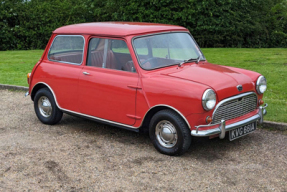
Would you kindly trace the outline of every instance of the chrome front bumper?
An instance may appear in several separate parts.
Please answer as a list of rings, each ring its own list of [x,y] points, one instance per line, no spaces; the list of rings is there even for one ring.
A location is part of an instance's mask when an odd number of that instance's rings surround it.
[[[226,123],[224,119],[220,121],[222,122],[215,124],[202,125],[196,126],[195,125],[196,130],[192,130],[191,133],[192,136],[201,137],[210,136],[219,134],[219,138],[222,139],[226,136],[225,135],[226,131],[229,131],[236,128],[241,127],[245,125],[249,124],[258,120],[258,123],[261,124],[263,123],[263,116],[267,113],[266,109],[268,106],[268,104],[264,104],[264,106],[261,106],[260,105],[258,114],[246,119],[232,124],[226,125]],[[198,130],[201,128],[205,128],[214,126],[218,125],[220,125],[216,128],[215,128],[207,130]]]

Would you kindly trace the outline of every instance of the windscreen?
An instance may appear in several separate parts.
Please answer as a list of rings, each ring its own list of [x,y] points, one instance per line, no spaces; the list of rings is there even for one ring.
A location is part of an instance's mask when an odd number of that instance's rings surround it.
[[[135,51],[137,55],[139,63],[143,69],[147,69],[148,70],[167,66],[174,65],[187,60],[192,59],[200,58],[201,60],[205,60],[197,45],[194,41],[192,37],[187,33],[180,32],[174,33],[168,33],[158,34],[136,38],[133,43]]]

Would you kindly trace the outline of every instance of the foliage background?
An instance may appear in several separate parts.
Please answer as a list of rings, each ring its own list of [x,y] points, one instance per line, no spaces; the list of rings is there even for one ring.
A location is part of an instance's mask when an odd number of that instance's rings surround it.
[[[267,47],[287,47],[287,0],[140,0],[107,0],[105,1],[99,0],[5,0],[0,1],[0,50],[7,50],[44,49],[50,37],[52,31],[61,26],[76,23],[102,21],[129,21],[152,22],[181,25],[189,29],[201,47],[251,47],[256,48]]]

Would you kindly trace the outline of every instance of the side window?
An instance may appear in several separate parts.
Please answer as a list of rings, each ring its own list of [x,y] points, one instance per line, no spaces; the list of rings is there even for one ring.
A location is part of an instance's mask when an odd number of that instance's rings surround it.
[[[67,35],[59,35],[57,36],[56,36],[52,44],[48,54],[48,59],[54,61],[62,62],[65,63],[78,64],[78,65],[82,63],[83,58],[84,42],[84,38],[81,36],[76,36],[78,35],[73,36]]]
[[[114,53],[125,53],[130,54],[129,50],[125,42],[121,40],[112,40],[111,44],[111,48]]]
[[[106,68],[131,72],[136,72],[129,50],[125,42],[126,41],[120,40],[109,39],[99,38],[92,38],[89,42],[87,65],[87,66],[91,66],[95,67]]]
[[[105,43],[105,39],[96,38],[92,38],[89,42],[88,55],[87,65],[90,66],[99,67],[103,67],[104,48]]]

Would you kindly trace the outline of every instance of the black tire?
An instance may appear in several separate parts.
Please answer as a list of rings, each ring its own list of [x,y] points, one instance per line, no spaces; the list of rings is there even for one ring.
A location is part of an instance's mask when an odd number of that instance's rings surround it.
[[[35,96],[34,101],[34,109],[36,114],[38,118],[42,123],[52,125],[57,123],[61,120],[63,113],[64,112],[60,111],[55,102],[54,98],[52,94],[48,88],[43,88],[39,90],[38,90]],[[39,108],[40,103],[43,103],[42,100],[45,100],[45,105],[41,105]],[[46,111],[42,109],[42,111],[40,108],[45,108],[45,106],[47,110]],[[41,100],[41,101],[38,100],[42,99]]]
[[[159,152],[164,154],[173,156],[175,155],[179,156],[186,152],[189,148],[191,144],[192,136],[191,138],[190,130],[187,125],[185,121],[175,112],[171,110],[167,109],[166,110],[162,110],[156,113],[152,118],[150,122],[149,131],[150,138],[154,146]],[[172,127],[172,130],[176,130],[177,139],[171,139],[172,142],[168,144],[163,141],[165,133],[160,131],[159,132],[163,134],[161,135],[156,133],[156,130],[161,130],[164,128],[158,129],[155,127],[162,127],[159,125],[162,125],[166,127],[165,129],[168,130],[166,126],[171,127]],[[174,133],[172,134],[168,132],[167,137],[175,135]]]

